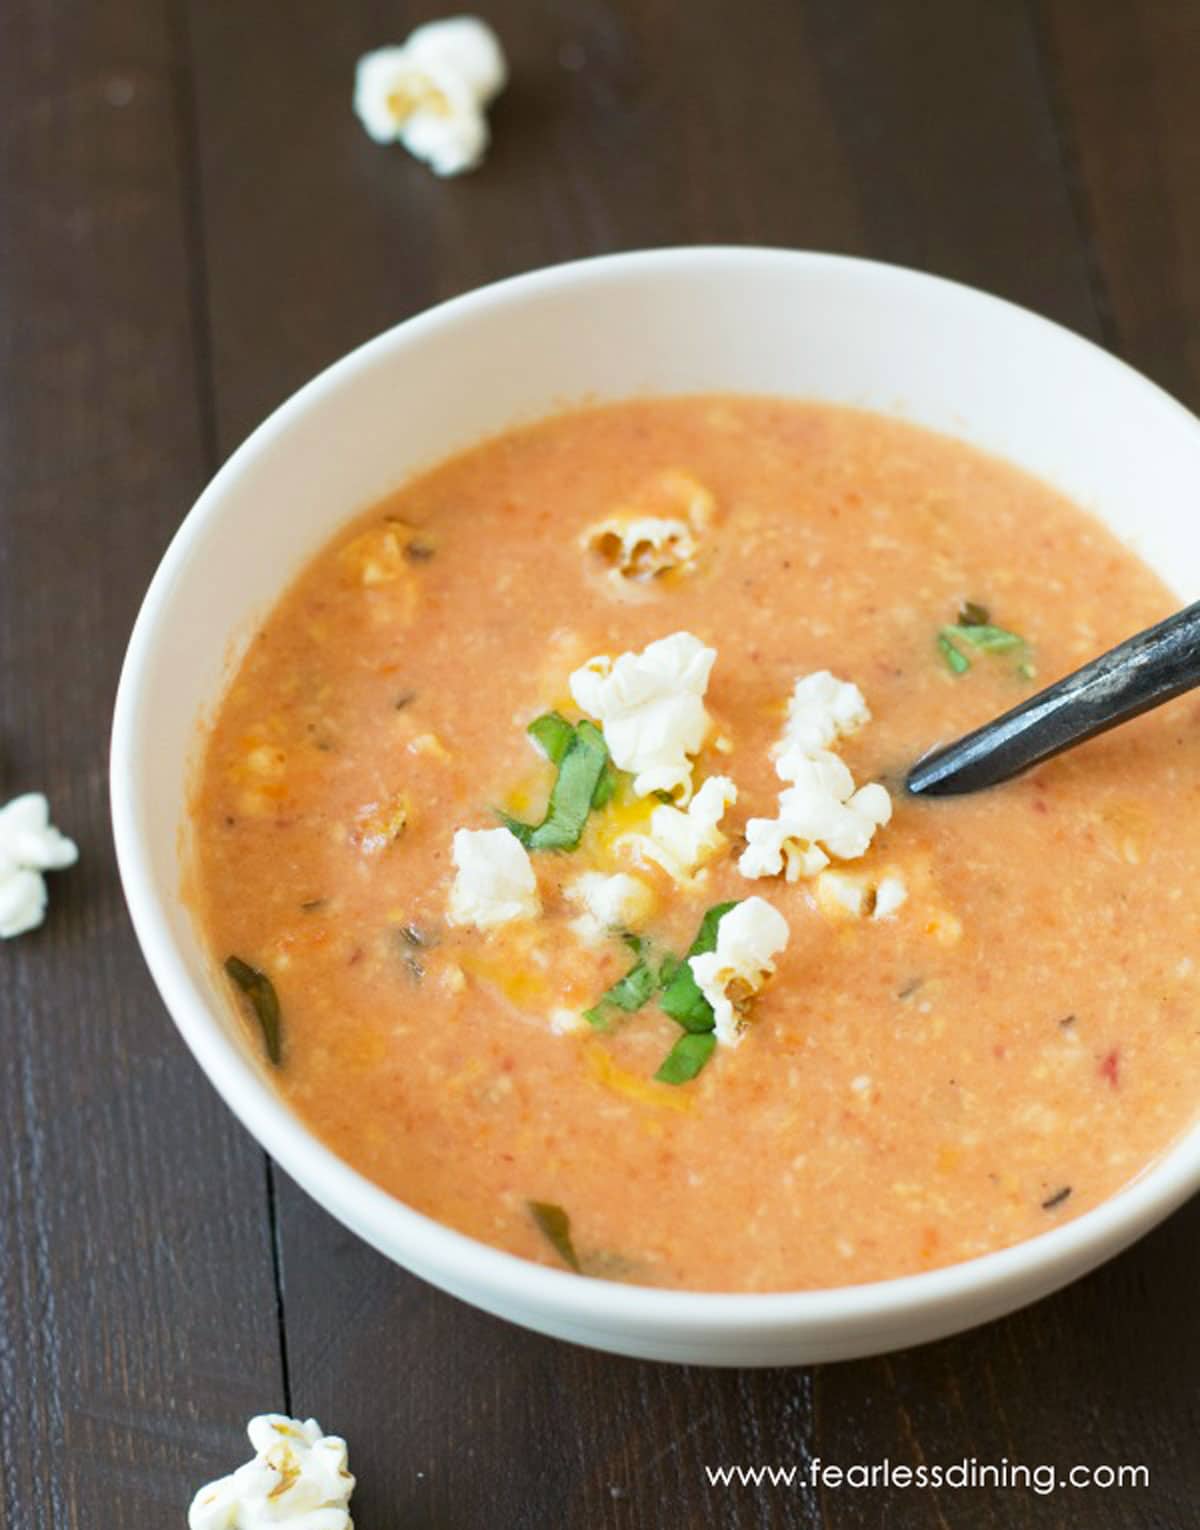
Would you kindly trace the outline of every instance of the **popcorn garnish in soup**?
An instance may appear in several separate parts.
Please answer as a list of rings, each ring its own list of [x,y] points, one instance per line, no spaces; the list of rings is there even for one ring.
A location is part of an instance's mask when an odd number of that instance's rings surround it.
[[[712,493],[686,474],[671,471],[642,486],[629,504],[621,505],[585,530],[581,539],[583,547],[607,567],[607,578],[617,584],[648,581],[673,570],[690,571],[698,552],[700,535],[708,526],[715,511]]]
[[[711,727],[703,700],[717,652],[686,631],[650,643],[641,653],[626,652],[614,660],[605,655],[594,657],[570,676],[570,692],[580,709],[599,720],[613,763],[634,775],[633,789],[639,797],[663,790],[686,804],[692,793],[692,758],[701,748]]]
[[[0,810],[0,938],[13,938],[42,924],[47,904],[47,891],[42,872],[70,867],[78,861],[78,850],[75,844],[50,823],[48,800],[40,793],[29,793],[14,799]]]
[[[724,1045],[737,1046],[743,1037],[745,1004],[757,993],[775,969],[774,958],[786,948],[790,930],[784,917],[766,900],[756,895],[740,902],[723,915],[718,925],[715,950],[688,959],[697,985],[714,1010],[716,1039]]]
[[[838,739],[852,736],[870,721],[871,714],[857,685],[837,679],[828,671],[819,671],[797,679],[788,703],[787,718],[779,750],[781,754],[793,749],[806,753],[830,749]]]
[[[895,874],[890,874],[885,876],[876,884],[872,917],[878,920],[893,917],[908,899],[907,886],[903,878]]]
[[[261,1415],[252,1419],[246,1429],[256,1456],[231,1474],[199,1490],[188,1512],[188,1530],[261,1530],[283,1524],[291,1530],[354,1530],[348,1507],[356,1479],[349,1473],[346,1442],[337,1436],[325,1436],[316,1420],[301,1421],[281,1415]]]
[[[869,917],[877,921],[892,918],[908,899],[907,883],[899,876],[891,872],[876,879],[865,874],[826,869],[816,876],[813,888],[818,908],[829,917]]]
[[[684,810],[664,802],[653,809],[647,834],[625,836],[619,843],[627,847],[639,858],[649,859],[659,865],[677,882],[686,882],[701,866],[728,842],[718,826],[727,807],[737,801],[737,787],[729,777],[714,776],[705,781]]]
[[[399,141],[416,157],[426,161],[438,175],[452,176],[479,166],[490,142],[486,108],[507,82],[507,66],[500,43],[492,29],[476,17],[462,16],[419,26],[402,46],[385,47],[365,55],[358,62],[353,106],[368,134],[378,143]]]
[[[448,917],[452,923],[487,929],[513,920],[537,918],[541,911],[541,901],[529,853],[507,828],[486,830],[457,830],[453,842],[453,861],[457,872],[451,893]]]
[[[785,873],[787,881],[813,876],[829,864],[831,858],[854,859],[866,854],[877,829],[891,820],[892,804],[886,788],[874,782],[857,789],[850,770],[828,746],[841,737],[848,737],[868,722],[870,715],[859,689],[823,671],[797,680],[789,705],[787,724],[776,752],[775,772],[788,786],[779,795],[776,819],[751,818],[746,825],[747,848],[739,860],[739,870],[749,879]]]

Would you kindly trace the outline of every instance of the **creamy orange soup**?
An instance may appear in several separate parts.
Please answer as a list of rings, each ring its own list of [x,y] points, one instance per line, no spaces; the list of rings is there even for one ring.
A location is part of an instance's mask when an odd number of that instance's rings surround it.
[[[969,798],[922,803],[903,795],[904,770],[923,751],[992,716],[1173,607],[1164,585],[1090,517],[1036,480],[964,445],[871,414],[794,402],[718,397],[638,402],[571,413],[504,435],[441,465],[346,527],[289,588],[249,647],[208,734],[194,802],[196,903],[215,961],[232,958],[230,992],[256,1036],[264,1020],[278,1089],[309,1126],[349,1163],[415,1208],[517,1255],[616,1279],[708,1290],[798,1289],[876,1280],[967,1259],[1055,1227],[1112,1195],[1193,1121],[1200,1078],[1194,954],[1200,915],[1200,735],[1195,701],[1180,701],[1004,787]],[[678,876],[644,852],[659,795],[638,796],[630,774],[604,766],[608,804],[583,807],[576,848],[524,850],[537,908],[485,928],[454,918],[455,832],[541,822],[558,769],[525,733],[532,720],[557,709],[569,740],[618,736],[586,727],[569,678],[597,654],[615,658],[682,631],[716,652],[703,702],[706,733],[675,801],[716,775],[737,785],[701,864]],[[894,809],[863,855],[751,880],[739,868],[750,819],[774,819],[783,789],[774,757],[796,679],[822,670],[859,687],[871,717],[829,745],[858,785],[883,783]],[[701,989],[690,1034],[662,1008],[668,979],[714,905],[760,897],[787,922],[787,946],[752,980],[730,982],[735,1034],[714,1045],[712,999]],[[577,902],[584,872],[631,875],[641,887],[636,925],[608,929]],[[695,1077],[664,1083],[655,1074],[687,1033]],[[678,524],[635,543],[623,528],[648,517]],[[599,998],[627,973],[624,1008]]]

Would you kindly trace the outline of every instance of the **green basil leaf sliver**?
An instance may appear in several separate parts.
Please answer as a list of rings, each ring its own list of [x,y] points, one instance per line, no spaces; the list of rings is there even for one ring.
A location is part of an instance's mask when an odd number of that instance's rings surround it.
[[[625,1012],[632,1013],[644,1006],[652,996],[658,986],[656,974],[645,962],[640,962],[609,989],[602,1000],[614,1005]]]
[[[719,922],[736,904],[737,900],[716,904],[707,911],[685,959],[678,963],[666,984],[660,1003],[665,1013],[690,1032],[710,1032],[716,1022],[713,1010],[696,983],[688,958],[715,950]]]
[[[943,631],[938,636],[937,642],[939,650],[943,658],[951,672],[960,676],[968,671],[971,666],[970,660],[963,654]],[[953,629],[957,631],[964,629]]]
[[[711,1032],[701,1033],[688,1032],[678,1039],[654,1076],[657,1081],[673,1085],[681,1085],[694,1079],[707,1063],[716,1046],[716,1038]]]
[[[659,985],[664,990],[671,984],[677,973],[681,964],[681,958],[676,957],[673,953],[668,952],[663,958],[660,965],[658,977]]]
[[[268,1057],[274,1066],[281,1064],[281,1013],[278,998],[271,980],[263,973],[236,956],[229,956],[224,964],[225,972],[247,997],[259,1023]]]
[[[591,806],[595,810],[599,810],[606,806],[616,792],[619,777],[619,773],[609,758],[606,762],[593,794]]]
[[[562,1207],[553,1203],[530,1201],[527,1205],[534,1222],[567,1266],[578,1273],[581,1268],[571,1237],[569,1216]]]
[[[593,796],[609,756],[600,729],[585,721],[580,723],[559,767],[559,774],[551,793],[546,817],[530,836],[530,849],[574,849],[578,844],[592,804]]]
[[[501,810],[497,809],[496,812],[502,823],[525,847],[529,848],[534,827],[512,817]]]
[[[1010,651],[1025,646],[1025,640],[1017,634],[991,624],[970,625],[960,624],[953,629],[954,635],[982,651],[998,653]]]
[[[556,710],[542,715],[529,724],[527,732],[537,743],[552,764],[560,764],[575,735],[575,727]]]
[[[569,850],[577,847],[593,802],[594,795],[608,761],[608,752],[601,731],[585,719],[577,725],[558,765],[558,774],[550,795],[545,817],[539,825],[525,824],[503,813],[499,815],[506,826],[530,850]]]
[[[626,1013],[636,1012],[647,1003],[660,986],[659,976],[642,955],[647,943],[641,937],[627,932],[621,939],[639,956],[636,964],[605,992],[592,1008],[583,1011],[583,1018],[596,1029],[606,1031],[610,1029],[608,1011],[614,1008]]]

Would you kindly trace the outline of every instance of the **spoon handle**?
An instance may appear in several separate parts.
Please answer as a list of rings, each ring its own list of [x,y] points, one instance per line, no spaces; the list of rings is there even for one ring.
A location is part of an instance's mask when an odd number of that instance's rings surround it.
[[[1200,684],[1200,606],[1200,601],[1133,637],[1013,709],[949,745],[925,756],[908,772],[908,792],[933,796],[965,793],[998,784],[1068,748],[1136,716]]]

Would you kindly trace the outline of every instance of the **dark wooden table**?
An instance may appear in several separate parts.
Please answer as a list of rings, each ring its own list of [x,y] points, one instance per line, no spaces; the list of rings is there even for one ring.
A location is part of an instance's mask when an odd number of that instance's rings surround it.
[[[365,138],[348,109],[354,59],[429,13],[365,0],[3,0],[0,35],[0,798],[41,787],[83,851],[79,868],[54,880],[48,926],[0,949],[0,1524],[7,1530],[180,1527],[193,1489],[244,1459],[244,1418],[266,1408],[310,1413],[350,1439],[362,1530],[602,1530],[606,1527],[1185,1527],[1200,1524],[1200,1206],[1193,1205],[1104,1271],[1030,1311],[960,1339],[878,1360],[805,1371],[721,1373],[615,1360],[529,1335],[473,1311],[399,1271],[352,1238],[264,1160],[186,1055],[144,971],[121,900],[109,837],[104,758],[117,668],[143,588],[181,516],[221,460],[286,393],[357,342],[436,300],[527,267],[591,253],[675,242],[746,241],[850,251],[925,267],[1013,297],[1114,348],[1193,406],[1200,404],[1200,4],[1195,0],[804,0],[488,0],[515,76],[494,116],[495,150],[481,174],[449,183]],[[909,1492],[709,1487],[703,1464],[801,1462],[1143,1463],[1151,1486],[1110,1490]]]

